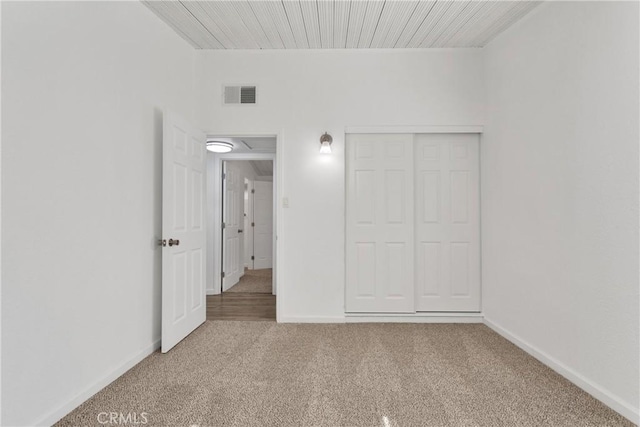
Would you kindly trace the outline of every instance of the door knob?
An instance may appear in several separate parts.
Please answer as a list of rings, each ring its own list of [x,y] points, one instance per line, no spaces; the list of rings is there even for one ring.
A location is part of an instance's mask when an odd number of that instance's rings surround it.
[[[244,230],[240,229],[239,228],[238,233],[243,233],[243,231]]]
[[[180,242],[179,241],[178,239],[169,239],[168,244],[170,247],[176,245],[174,246],[178,246]]]

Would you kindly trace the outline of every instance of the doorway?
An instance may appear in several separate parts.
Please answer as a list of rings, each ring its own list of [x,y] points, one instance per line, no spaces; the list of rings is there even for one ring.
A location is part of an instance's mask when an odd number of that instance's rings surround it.
[[[245,293],[274,294],[273,281],[273,162],[269,160],[224,160],[223,165],[222,196],[222,235],[221,260],[223,268],[221,284],[221,293]]]
[[[209,153],[207,170],[208,222],[212,225],[208,241],[210,249],[208,258],[207,283],[207,318],[214,320],[276,320],[277,269],[276,222],[277,169],[276,154],[277,140],[275,136],[267,137],[214,137],[218,140],[224,140],[234,144],[233,151],[225,154]]]

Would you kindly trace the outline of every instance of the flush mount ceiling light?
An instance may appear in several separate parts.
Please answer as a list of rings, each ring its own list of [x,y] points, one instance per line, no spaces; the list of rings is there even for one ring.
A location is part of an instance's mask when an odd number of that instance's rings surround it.
[[[207,140],[206,145],[207,150],[216,153],[227,153],[233,150],[234,146],[232,143],[226,141],[214,140]]]
[[[320,138],[321,147],[320,148],[320,153],[326,154],[330,154],[332,152],[331,145],[333,140],[331,135],[329,135],[326,131]]]

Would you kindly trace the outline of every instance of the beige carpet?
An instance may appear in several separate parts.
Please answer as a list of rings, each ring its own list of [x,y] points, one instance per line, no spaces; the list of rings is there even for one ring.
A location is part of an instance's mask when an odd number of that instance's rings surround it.
[[[211,426],[381,426],[407,427],[416,426],[629,426],[633,425],[483,325],[407,324],[380,324],[302,325],[259,322],[216,322],[207,322],[165,356],[156,352],[59,422],[57,426],[100,426],[97,417],[100,412],[146,413],[147,426],[198,427]]]
[[[245,274],[241,277],[240,281],[225,292],[250,293],[272,293],[272,269],[260,269],[258,270],[245,270]]]

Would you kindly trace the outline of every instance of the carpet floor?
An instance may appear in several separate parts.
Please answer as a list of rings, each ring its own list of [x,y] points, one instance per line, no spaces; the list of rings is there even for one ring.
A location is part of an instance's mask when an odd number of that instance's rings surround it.
[[[483,325],[471,324],[282,324],[262,322],[208,321],[167,354],[154,353],[59,422],[57,426],[101,426],[97,416],[102,412],[145,415],[146,426],[196,427],[215,426],[378,426],[382,427],[441,426],[633,426],[629,422]]]
[[[245,270],[245,274],[240,279],[238,283],[224,292],[239,293],[272,293],[272,269],[260,269],[258,270]]]

